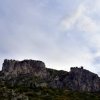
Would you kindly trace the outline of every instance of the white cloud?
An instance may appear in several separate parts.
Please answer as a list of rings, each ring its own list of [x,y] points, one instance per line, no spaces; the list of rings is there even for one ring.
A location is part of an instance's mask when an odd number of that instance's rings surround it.
[[[78,25],[77,25],[80,31],[83,31],[87,33],[93,33],[93,34],[98,32],[99,30],[97,24],[94,22],[96,21],[94,21],[89,17],[85,15],[83,15],[82,18],[80,18]]]
[[[100,8],[100,1],[98,0],[92,1],[88,0],[88,1],[89,2],[85,1],[79,5],[75,11],[75,12],[70,15],[72,16],[64,16],[66,17],[62,20],[61,25],[62,32],[65,32],[67,35],[67,32],[74,30],[73,33],[69,33],[72,34],[73,34],[73,36],[77,35],[76,30],[84,40],[86,43],[85,45],[85,42],[83,46],[85,46],[88,50],[90,49],[90,51],[85,52],[81,51],[82,52],[83,52],[80,57],[84,58],[83,61],[84,63],[88,65],[90,64],[92,66],[96,66],[95,68],[91,67],[91,70],[94,69],[100,69],[100,68],[98,68],[98,65],[93,64],[93,60],[97,57],[100,56],[100,28],[99,30],[100,24],[100,20],[95,18],[98,16],[100,19],[99,15],[100,16],[99,12]],[[96,50],[96,51],[92,53],[93,52],[89,52],[92,50],[90,48],[92,48]],[[77,57],[79,60],[80,62],[80,58]],[[86,55],[88,54],[88,59]],[[82,40],[80,41],[79,42],[84,41]],[[76,41],[78,42],[78,40]],[[81,48],[81,45],[80,46]],[[90,53],[90,56],[89,54]]]
[[[63,19],[61,23],[62,30],[65,30],[63,31],[68,30],[73,27],[73,26],[79,19],[82,15],[86,9],[83,5],[80,5],[76,11],[70,16]]]
[[[72,28],[77,26],[77,28],[81,31],[83,31],[89,33],[93,33],[98,32],[99,28],[98,30],[98,26],[95,21],[95,20],[92,19],[91,16],[88,15],[88,10],[90,10],[86,5],[82,3],[83,4],[80,4],[76,11],[70,16],[68,18],[68,16],[62,20],[61,24],[61,28],[63,31],[67,31],[71,29],[72,29]]]

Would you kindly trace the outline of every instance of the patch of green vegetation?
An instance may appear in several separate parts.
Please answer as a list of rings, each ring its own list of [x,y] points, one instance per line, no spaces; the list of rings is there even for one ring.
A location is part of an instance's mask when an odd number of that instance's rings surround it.
[[[9,100],[15,96],[16,98],[16,95],[23,95],[24,93],[24,97],[25,95],[28,99],[29,100],[34,100],[32,99],[37,100],[100,100],[100,94],[98,93],[92,93],[84,92],[70,91],[66,90],[62,89],[64,90],[59,89],[45,88],[37,88],[31,89],[23,87],[17,87],[13,89],[14,93],[12,93],[12,90],[5,87],[1,88],[0,89],[0,98],[3,98],[0,100]],[[23,100],[21,97],[20,100]],[[7,99],[8,98],[10,99]]]
[[[16,98],[16,100],[100,100],[100,93],[95,93],[83,92],[71,91],[64,89],[58,89],[42,87],[41,89],[41,87],[35,88],[31,88],[22,86],[18,86],[11,88],[5,86],[1,86],[0,89],[0,100],[14,100],[12,99]]]

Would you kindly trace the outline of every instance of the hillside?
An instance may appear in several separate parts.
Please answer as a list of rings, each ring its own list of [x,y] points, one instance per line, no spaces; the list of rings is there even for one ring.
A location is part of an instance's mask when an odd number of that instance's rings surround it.
[[[22,60],[24,61],[9,60],[5,59],[2,67],[2,71],[0,73],[0,100],[51,100],[49,99],[54,100],[100,100],[100,79],[97,74],[95,74],[87,70],[82,67],[81,68],[73,67],[70,70],[70,72],[62,71],[62,70],[60,71],[52,69],[46,68],[44,62],[40,61],[32,60]]]

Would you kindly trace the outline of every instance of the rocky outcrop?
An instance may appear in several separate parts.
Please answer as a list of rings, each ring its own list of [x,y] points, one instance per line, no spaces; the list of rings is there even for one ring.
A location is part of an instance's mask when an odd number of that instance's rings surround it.
[[[34,74],[34,76],[45,77],[46,75],[46,70],[45,65],[42,61],[28,60],[19,61],[13,60],[9,60],[5,59],[3,64],[2,71],[3,72],[5,76],[17,77],[18,75],[25,74]]]
[[[2,81],[2,76],[3,78],[3,83],[14,87],[15,86],[22,86],[34,88],[37,87],[42,87],[59,88],[66,89],[76,91],[84,91],[95,92],[100,91],[100,79],[97,74],[95,74],[89,71],[84,69],[83,67],[79,68],[75,67],[71,68],[70,72],[62,71],[58,71],[53,69],[49,69],[45,67],[45,65],[42,61],[28,60],[19,61],[11,60],[4,60],[3,67],[2,66],[2,71],[0,73],[1,79],[0,81]]]
[[[69,85],[66,87],[68,87],[72,90],[87,91],[92,91],[92,92],[96,91],[100,91],[100,79],[97,74],[95,74],[87,70],[83,69],[83,67],[79,68],[75,67],[70,69],[72,70],[69,72],[69,75],[66,79],[65,77],[65,82],[66,84],[66,80],[70,80],[68,82],[70,83],[66,85]]]

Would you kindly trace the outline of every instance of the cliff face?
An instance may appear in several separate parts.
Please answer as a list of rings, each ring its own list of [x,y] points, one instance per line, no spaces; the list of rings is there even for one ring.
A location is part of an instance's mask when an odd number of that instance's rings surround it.
[[[81,91],[100,91],[100,79],[97,74],[95,74],[89,71],[82,68],[71,68],[70,75],[69,74],[69,79],[71,83],[71,87],[70,85],[71,89],[77,90],[77,89]]]
[[[1,80],[3,76],[3,83],[12,86],[12,87],[21,85],[27,87],[35,88],[36,87],[42,87],[59,88],[72,90],[79,91],[86,91],[93,92],[100,91],[100,78],[95,74],[87,70],[83,69],[83,67],[79,68],[75,67],[71,68],[70,72],[63,71],[59,71],[51,69],[46,68],[44,63],[42,61],[28,60],[19,61],[11,60],[4,60],[4,61],[1,73],[0,72],[1,78],[0,78]]]
[[[34,74],[34,76],[46,77],[45,76],[46,70],[45,65],[42,61],[28,60],[19,61],[11,60],[6,60],[8,59],[4,60],[3,67],[2,66],[2,71],[5,75],[6,76],[16,76],[17,78],[18,75],[25,74]]]

